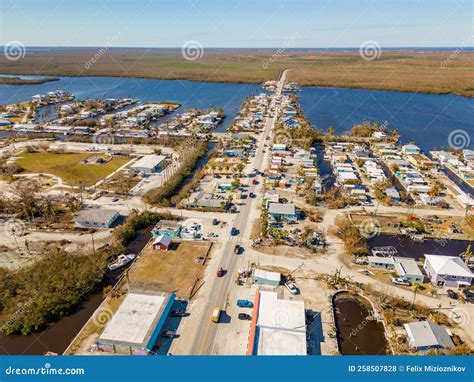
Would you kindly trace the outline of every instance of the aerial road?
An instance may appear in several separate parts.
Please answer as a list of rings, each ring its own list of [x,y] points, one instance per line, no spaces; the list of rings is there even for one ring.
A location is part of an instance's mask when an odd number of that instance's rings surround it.
[[[238,235],[221,238],[226,241],[222,250],[220,267],[226,271],[226,276],[219,278],[213,278],[206,305],[203,309],[200,326],[195,332],[195,336],[192,340],[191,350],[190,354],[197,355],[208,355],[212,354],[214,345],[219,328],[219,324],[212,322],[210,318],[215,307],[226,310],[227,297],[231,288],[238,265],[243,265],[244,261],[244,256],[234,254],[234,249],[237,244],[248,243],[252,222],[249,218],[259,202],[261,202],[261,198],[249,198],[247,203],[243,205],[239,213],[236,215],[233,226],[238,230]],[[275,126],[277,118],[276,109],[274,114],[268,118],[262,135],[258,144],[257,152],[253,163],[255,168],[260,172],[265,169],[267,152],[264,152],[264,146],[266,139],[271,133]],[[276,101],[281,95],[282,90],[288,70],[284,70],[280,78],[278,86],[270,105],[270,109],[275,108]],[[257,185],[250,184],[247,192],[256,194]]]

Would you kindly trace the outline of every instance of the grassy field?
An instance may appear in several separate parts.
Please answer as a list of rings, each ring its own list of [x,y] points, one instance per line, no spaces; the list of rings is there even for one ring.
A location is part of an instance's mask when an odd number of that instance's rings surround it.
[[[80,163],[85,159],[93,156],[93,154],[81,153],[55,153],[47,152],[29,153],[25,152],[20,154],[17,163],[24,168],[27,173],[47,173],[55,175],[59,177],[66,183],[73,185],[78,185],[81,180],[84,186],[89,186],[94,184],[108,175],[130,160],[128,157],[113,157],[107,164],[86,164]]]
[[[202,57],[193,61],[184,60],[180,49],[109,49],[92,65],[85,65],[97,52],[95,48],[77,50],[57,50],[37,52],[12,63],[0,55],[0,73],[11,74],[37,74],[53,76],[61,75],[70,76],[105,76],[173,79],[185,79],[199,81],[226,82],[259,82],[277,78],[283,69],[290,69],[289,78],[305,85],[376,89],[433,93],[450,93],[474,97],[474,72],[472,68],[473,51],[424,51],[384,50],[378,59],[366,61],[360,57],[358,51],[292,50],[256,50],[204,49]]]
[[[195,261],[198,256],[205,256],[210,244],[207,242],[180,242],[175,249],[171,249],[168,251],[155,251],[151,245],[144,249],[139,259],[134,265],[129,272],[129,277],[131,285],[142,286],[168,292],[175,292],[178,298],[189,298],[191,288],[195,283],[196,279],[202,279],[206,267]]]

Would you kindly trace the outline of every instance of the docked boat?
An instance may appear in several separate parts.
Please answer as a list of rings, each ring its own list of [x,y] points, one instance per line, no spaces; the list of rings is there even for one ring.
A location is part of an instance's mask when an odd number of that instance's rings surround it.
[[[108,269],[112,271],[118,269],[127,265],[134,260],[136,256],[135,254],[131,254],[125,255],[121,254],[114,262],[108,264]]]

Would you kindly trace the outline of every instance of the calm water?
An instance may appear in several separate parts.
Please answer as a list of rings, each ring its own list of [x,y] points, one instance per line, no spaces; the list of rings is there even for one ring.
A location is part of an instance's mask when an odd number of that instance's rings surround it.
[[[400,130],[402,142],[414,141],[426,152],[436,147],[448,147],[448,137],[451,130],[462,129],[470,136],[470,143],[469,148],[474,149],[474,98],[469,98],[451,95],[437,95],[414,93],[314,87],[304,87],[299,94],[302,108],[312,124],[325,131],[331,125],[335,127],[337,133],[350,130],[353,125],[363,122],[364,117],[370,120],[377,120],[382,124],[387,120],[389,128]]]
[[[387,354],[387,342],[385,337],[383,324],[370,318],[373,314],[372,309],[367,307],[363,304],[355,297],[348,293],[343,292],[336,295],[333,302],[335,315],[335,322],[337,330],[339,348],[342,355],[383,355]]]
[[[61,80],[37,85],[0,85],[0,104],[8,104],[28,100],[35,94],[63,89],[73,93],[78,99],[93,98],[107,98],[130,97],[142,101],[167,101],[180,103],[182,107],[178,109],[178,113],[188,108],[197,108],[206,109],[211,106],[223,108],[226,116],[222,124],[218,127],[217,131],[225,131],[240,108],[246,96],[264,91],[259,84],[234,84],[198,82],[179,80],[163,80],[105,77],[61,77]]]

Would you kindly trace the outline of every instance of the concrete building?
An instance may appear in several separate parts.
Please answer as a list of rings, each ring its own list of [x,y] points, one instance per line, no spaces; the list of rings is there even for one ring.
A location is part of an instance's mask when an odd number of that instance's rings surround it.
[[[278,286],[280,284],[281,280],[281,273],[267,271],[255,268],[252,272],[252,281],[257,284],[264,285]]]
[[[75,225],[82,228],[110,228],[117,220],[120,216],[120,212],[112,210],[95,208],[90,209],[85,209],[79,212],[74,219]]]
[[[454,344],[451,338],[451,333],[446,328],[428,321],[422,321],[405,324],[403,325],[407,333],[409,344],[418,351],[422,351],[432,349],[454,348]]]
[[[304,302],[279,299],[277,292],[261,291],[257,291],[254,301],[254,307],[247,351],[247,355],[307,355],[305,310]]]
[[[176,296],[172,293],[145,294],[141,293],[129,293],[113,316],[96,342],[97,349],[101,351],[117,354],[132,355],[145,355],[150,353],[153,349],[171,309]]]
[[[460,257],[452,256],[448,256],[430,255],[426,254],[425,256],[424,268],[426,273],[434,285],[450,287],[461,287],[470,286],[474,278],[474,274],[467,266]]]
[[[130,166],[130,169],[136,172],[144,174],[149,175],[153,173],[160,172],[163,168],[166,157],[162,155],[146,155],[137,161],[137,162]]]

